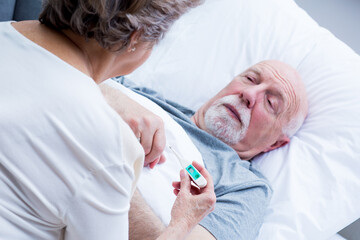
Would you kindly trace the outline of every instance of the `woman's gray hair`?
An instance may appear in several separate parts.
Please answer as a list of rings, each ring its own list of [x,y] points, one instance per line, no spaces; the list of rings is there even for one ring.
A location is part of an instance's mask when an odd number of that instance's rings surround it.
[[[130,42],[131,36],[135,31],[139,31],[139,41],[155,43],[159,41],[169,29],[172,24],[183,14],[191,8],[200,4],[202,0],[44,0],[43,6],[43,10],[39,18],[40,22],[51,28],[58,30],[64,30],[69,29],[87,39],[95,39],[103,48],[111,50],[120,50],[127,46]]]

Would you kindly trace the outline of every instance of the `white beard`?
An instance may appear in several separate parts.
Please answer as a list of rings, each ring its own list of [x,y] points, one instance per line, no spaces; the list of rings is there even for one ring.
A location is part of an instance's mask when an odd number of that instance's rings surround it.
[[[205,124],[210,134],[218,138],[224,142],[229,145],[234,145],[243,139],[245,136],[249,126],[251,117],[251,112],[242,102],[240,98],[236,95],[230,95],[222,98],[214,102],[210,107],[205,114]],[[239,114],[242,124],[236,119],[229,115],[227,108],[222,104],[229,104],[233,106]]]

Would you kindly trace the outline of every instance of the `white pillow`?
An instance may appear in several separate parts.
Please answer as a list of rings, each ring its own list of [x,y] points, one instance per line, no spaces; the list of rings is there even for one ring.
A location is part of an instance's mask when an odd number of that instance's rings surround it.
[[[253,163],[269,180],[275,191],[259,235],[258,239],[326,239],[360,217],[360,206],[357,201],[360,196],[360,57],[326,30],[322,28],[291,0],[207,0],[204,4],[185,15],[178,21],[160,44],[156,46],[150,59],[140,68],[128,77],[132,80],[160,91],[168,98],[186,106],[196,109],[228,83],[236,75],[257,62],[267,59],[276,59],[286,62],[296,68],[302,76],[307,89],[310,108],[309,115],[300,131],[292,139],[289,145],[256,158]]]

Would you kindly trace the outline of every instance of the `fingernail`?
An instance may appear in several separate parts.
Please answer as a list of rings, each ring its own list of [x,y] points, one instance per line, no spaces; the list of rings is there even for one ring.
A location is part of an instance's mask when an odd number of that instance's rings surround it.
[[[185,170],[182,169],[180,172],[180,177],[183,179],[185,176]]]

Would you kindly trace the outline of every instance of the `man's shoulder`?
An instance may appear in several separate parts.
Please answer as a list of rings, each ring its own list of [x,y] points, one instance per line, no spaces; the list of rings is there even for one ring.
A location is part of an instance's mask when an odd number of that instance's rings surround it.
[[[215,210],[206,217],[199,223],[218,239],[238,239],[239,235],[243,239],[255,239],[258,231],[263,221],[264,216],[272,195],[272,190],[266,178],[256,170],[252,168],[249,162],[244,161],[237,157],[236,152],[231,159],[217,159],[217,164],[212,162],[216,169],[212,166],[210,172],[214,179],[214,185],[217,198]]]
[[[215,191],[218,191],[217,195],[221,195],[229,193],[242,195],[244,190],[256,188],[265,193],[266,198],[270,198],[272,194],[272,190],[268,181],[260,172],[253,168],[249,162],[239,159],[237,155],[232,157],[231,156],[227,159],[219,159],[216,172],[217,173],[212,174],[217,177],[218,179],[215,186]],[[215,171],[210,171],[212,173]],[[214,167],[211,168],[214,169]]]
[[[164,95],[157,91],[148,87],[144,86],[137,85],[136,83],[122,76],[118,77],[113,79],[113,80],[119,83],[137,93],[141,95],[146,97],[164,109],[164,110],[172,115],[176,118],[181,119],[187,119],[193,115],[194,111],[193,110],[182,105],[178,103],[165,98]]]

